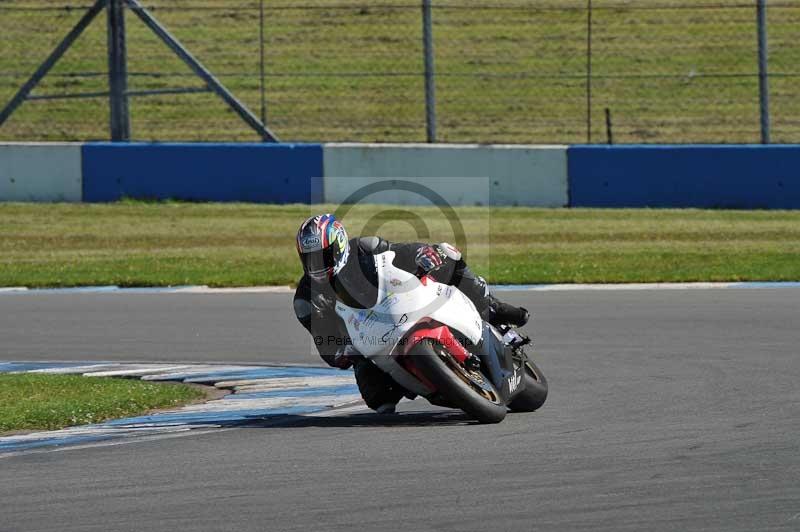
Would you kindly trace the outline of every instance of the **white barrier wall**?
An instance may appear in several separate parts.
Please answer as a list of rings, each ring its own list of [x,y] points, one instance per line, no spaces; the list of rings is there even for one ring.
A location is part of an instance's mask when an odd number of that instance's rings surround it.
[[[379,180],[394,179],[413,182],[432,189],[452,205],[477,205],[562,207],[568,204],[567,146],[544,146],[389,144],[325,144],[324,149],[324,197],[326,202],[342,203],[355,192]],[[426,199],[413,192],[390,190],[375,194],[366,201],[373,203],[408,204],[427,204]]]
[[[0,201],[34,201],[53,202],[57,201],[78,202],[82,200],[82,181],[81,144],[41,143],[0,144]]]

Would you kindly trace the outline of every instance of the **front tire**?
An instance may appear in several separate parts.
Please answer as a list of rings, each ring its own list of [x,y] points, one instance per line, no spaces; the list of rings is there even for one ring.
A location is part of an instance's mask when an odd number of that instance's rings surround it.
[[[524,360],[525,367],[524,378],[525,389],[510,402],[509,407],[512,412],[532,412],[540,408],[544,403],[548,394],[548,386],[546,378],[539,368],[530,360]]]
[[[507,409],[491,382],[480,372],[469,371],[456,361],[441,344],[430,341],[423,341],[414,346],[410,353],[414,357],[413,361],[416,367],[431,383],[446,402],[462,410],[481,423],[487,424],[501,422],[505,417]]]

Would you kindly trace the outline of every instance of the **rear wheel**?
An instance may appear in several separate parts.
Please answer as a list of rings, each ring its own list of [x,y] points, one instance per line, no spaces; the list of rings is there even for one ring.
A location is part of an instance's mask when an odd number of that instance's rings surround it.
[[[525,367],[524,378],[525,389],[512,400],[509,405],[510,410],[514,412],[532,412],[543,406],[548,394],[548,386],[546,378],[533,361],[526,359],[524,363]]]
[[[456,360],[452,356],[441,344],[430,341],[423,341],[412,348],[410,354],[414,356],[413,361],[416,367],[431,383],[446,402],[462,410],[481,423],[498,423],[504,419],[507,409],[493,385],[481,372],[468,370]]]

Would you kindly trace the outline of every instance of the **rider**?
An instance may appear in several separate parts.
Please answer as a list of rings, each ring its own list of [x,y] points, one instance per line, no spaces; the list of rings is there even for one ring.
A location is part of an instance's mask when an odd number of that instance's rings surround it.
[[[353,366],[359,390],[368,407],[381,413],[392,413],[401,398],[408,393],[389,376],[355,350],[350,341],[345,325],[334,309],[337,299],[352,307],[365,308],[373,306],[377,295],[377,284],[373,256],[388,251],[395,251],[394,266],[417,275],[427,274],[439,282],[458,287],[474,304],[485,320],[495,325],[507,324],[519,327],[528,322],[529,311],[499,301],[490,292],[484,279],[474,274],[465,263],[458,249],[449,244],[391,243],[379,237],[356,238],[349,240],[343,225],[331,213],[310,217],[301,226],[297,234],[297,249],[305,272],[298,284],[293,303],[297,318],[313,337],[320,356],[331,366],[346,369]]]

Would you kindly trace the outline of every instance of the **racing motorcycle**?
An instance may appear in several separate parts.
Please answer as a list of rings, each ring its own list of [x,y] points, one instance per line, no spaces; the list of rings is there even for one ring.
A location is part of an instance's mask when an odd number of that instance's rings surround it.
[[[354,347],[412,394],[422,396],[435,405],[460,409],[481,423],[497,423],[503,420],[508,412],[532,412],[544,404],[548,391],[547,380],[534,362],[528,358],[523,348],[530,341],[509,327],[496,328],[483,320],[470,299],[455,287],[439,283],[429,276],[418,276],[393,266],[394,252],[389,251],[374,257],[378,295],[372,308],[351,307],[339,300],[335,311],[343,319]]]

